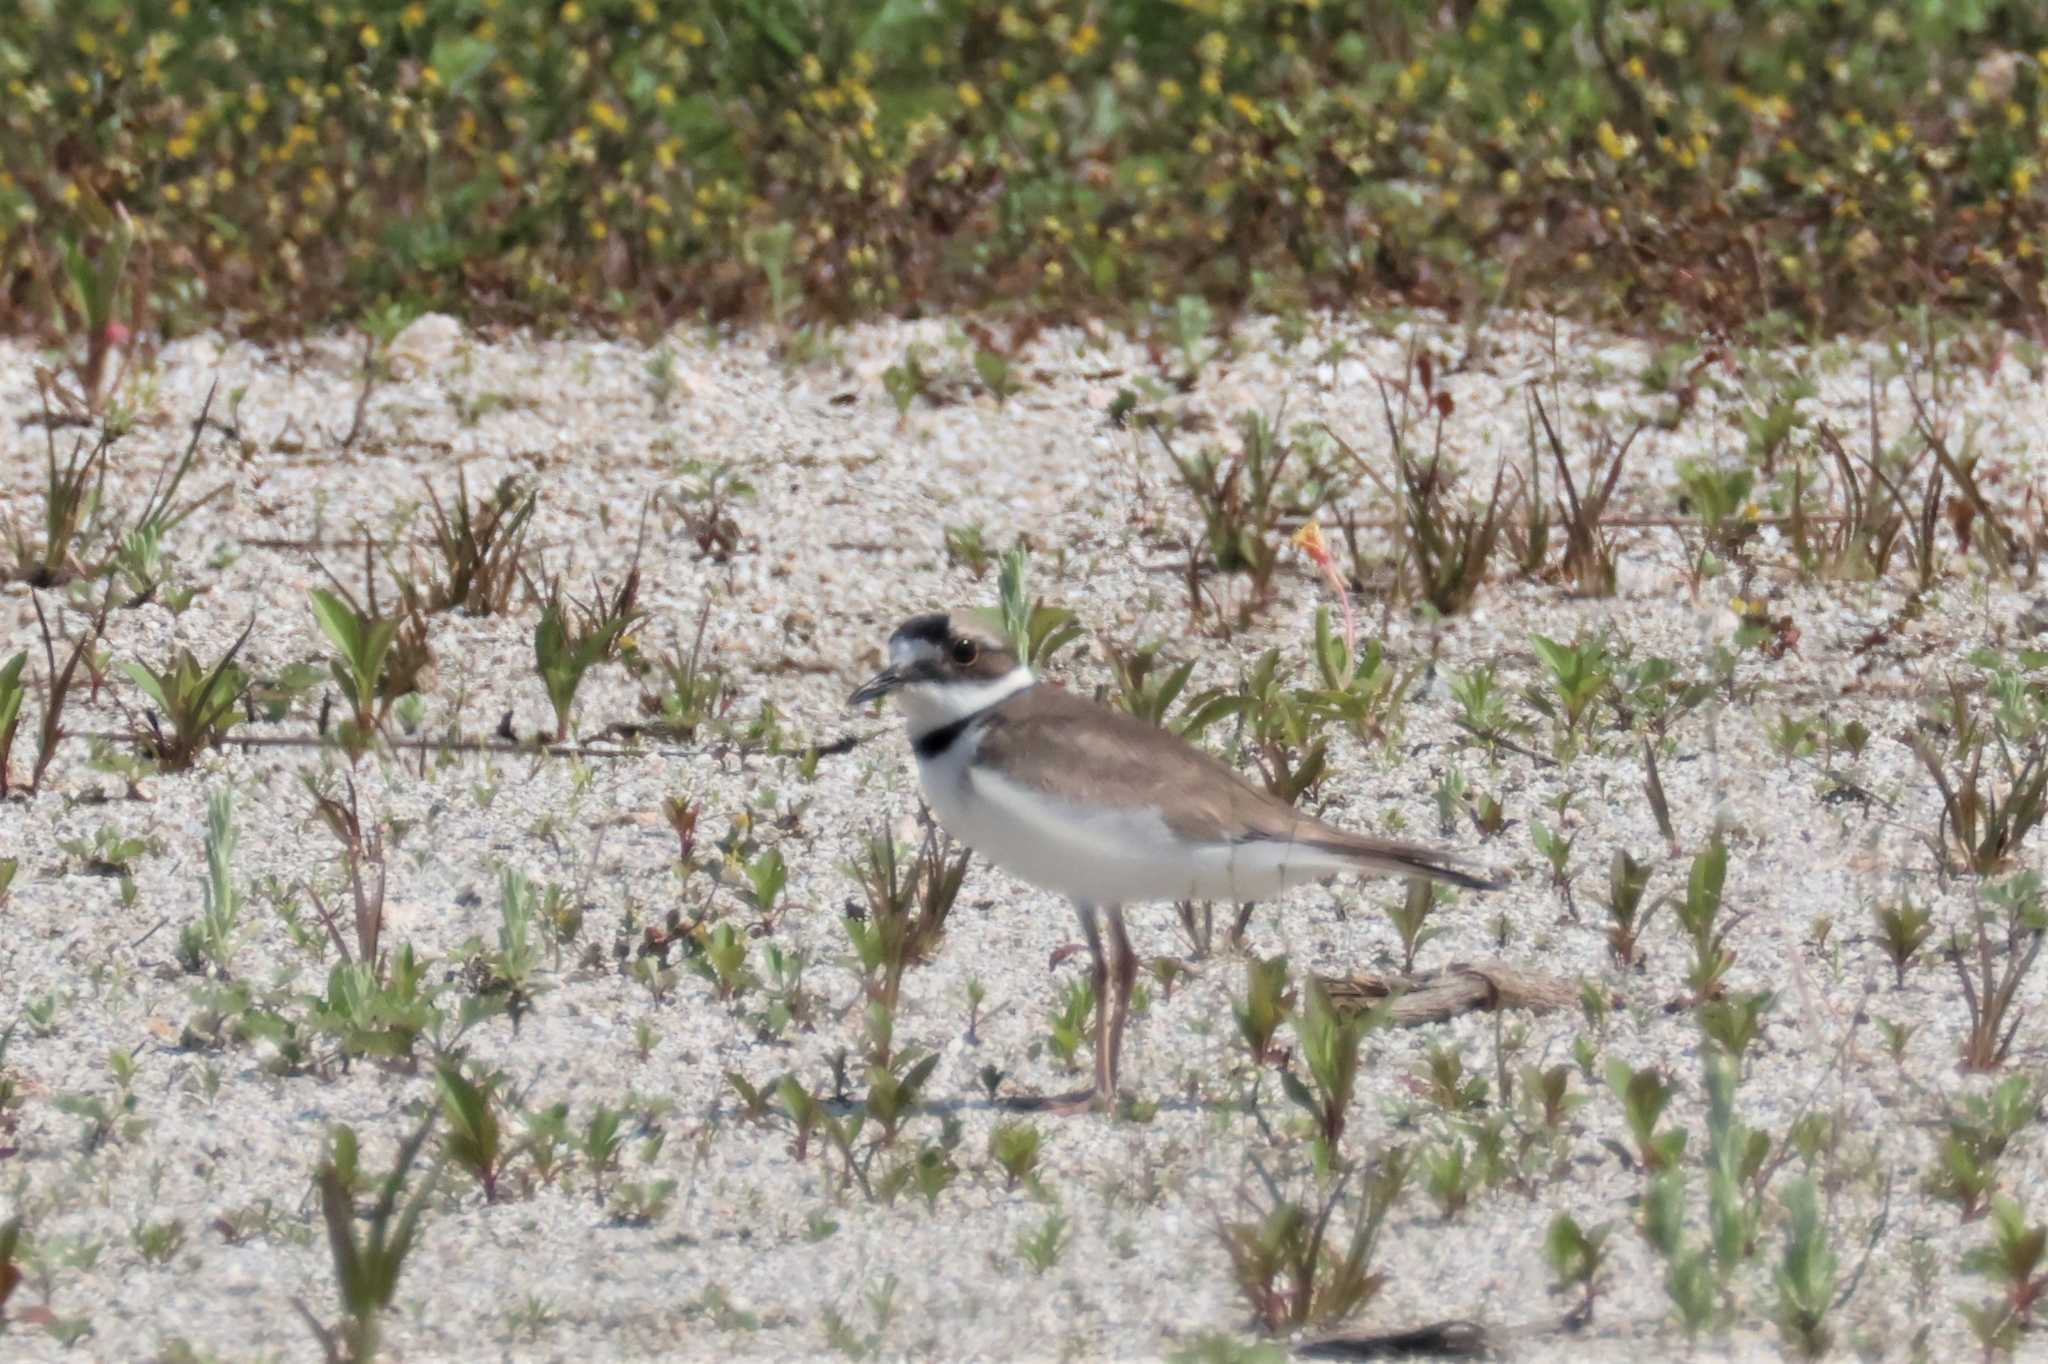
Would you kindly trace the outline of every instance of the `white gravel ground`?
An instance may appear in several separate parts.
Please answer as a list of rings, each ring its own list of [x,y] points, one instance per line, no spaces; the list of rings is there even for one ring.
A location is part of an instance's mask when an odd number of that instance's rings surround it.
[[[1179,565],[1201,521],[1156,443],[1105,420],[1113,396],[1159,374],[1140,345],[1074,330],[1043,335],[1015,365],[1024,389],[1004,405],[977,391],[898,420],[881,375],[922,341],[928,368],[966,365],[942,323],[835,333],[832,360],[786,369],[766,337],[675,334],[666,396],[638,345],[462,337],[407,358],[346,453],[356,348],[344,337],[274,353],[203,338],[167,348],[143,426],[114,448],[106,504],[134,506],[216,379],[243,443],[209,433],[192,488],[230,488],[170,539],[180,578],[206,588],[180,616],[154,603],[112,614],[111,657],[159,661],[181,644],[210,659],[255,616],[247,662],[263,675],[327,652],[305,601],[326,567],[360,592],[361,550],[279,543],[386,533],[425,490],[520,475],[541,489],[535,537],[575,588],[623,573],[649,496],[642,649],[687,645],[699,613],[744,716],[771,702],[794,741],[864,738],[804,780],[794,759],[691,753],[574,760],[500,754],[367,759],[356,771],[364,808],[407,826],[391,861],[392,933],[450,976],[468,939],[495,942],[499,867],[575,888],[587,922],[519,1029],[495,1019],[470,1045],[522,1108],[630,1109],[625,1178],[677,1182],[670,1206],[645,1226],[610,1218],[582,1170],[491,1204],[451,1169],[397,1293],[387,1349],[402,1360],[828,1356],[828,1311],[889,1358],[1152,1358],[1249,1322],[1216,1230],[1271,1173],[1305,1189],[1300,1122],[1269,1075],[1257,1087],[1231,1018],[1244,964],[1221,954],[1135,1022],[1125,1082],[1160,1106],[1148,1122],[1048,1116],[1040,1188],[1008,1190],[986,1153],[993,1112],[977,1075],[992,1064],[1023,1091],[1074,1087],[1045,1044],[1055,997],[1083,963],[1047,964],[1075,936],[1066,906],[977,863],[938,960],[907,977],[897,1038],[941,1056],[905,1150],[959,1122],[959,1178],[935,1201],[867,1202],[824,1157],[743,1120],[726,1072],[829,1088],[833,1053],[861,1045],[857,986],[840,921],[861,832],[914,814],[914,771],[893,718],[843,709],[893,623],[914,611],[992,600],[995,582],[947,559],[944,528],[977,523],[991,548],[1029,541],[1037,590],[1120,644],[1163,638],[1212,686],[1276,643],[1300,659],[1323,588],[1290,557],[1271,605],[1228,640],[1190,624]],[[1974,1352],[1956,1302],[1994,1291],[1960,1264],[1990,1233],[1924,1193],[1947,1105],[1992,1083],[1955,1070],[1965,1005],[1952,973],[1929,955],[1899,991],[1871,930],[1871,906],[1910,897],[1945,931],[1972,912],[1973,882],[1939,878],[1928,845],[1938,798],[1904,742],[1928,698],[1982,646],[2012,649],[2041,626],[2038,590],[1992,577],[1943,530],[1950,571],[1910,614],[1905,581],[1801,583],[1779,531],[1761,533],[1754,578],[1689,586],[1677,531],[1628,530],[1618,597],[1592,601],[1526,581],[1489,583],[1469,613],[1435,623],[1368,599],[1364,622],[1417,679],[1397,744],[1334,743],[1326,813],[1344,824],[1438,836],[1433,789],[1449,767],[1502,798],[1513,824],[1474,853],[1513,878],[1499,894],[1461,897],[1421,964],[1494,957],[1592,985],[1619,1002],[1603,1033],[1575,1013],[1528,1017],[1519,1066],[1572,1060],[1574,1042],[1677,1077],[1674,1119],[1705,1149],[1698,1029],[1684,1003],[1688,951],[1668,907],[1648,930],[1646,967],[1624,974],[1608,956],[1600,891],[1616,848],[1656,862],[1651,897],[1682,890],[1687,863],[1718,820],[1730,840],[1731,988],[1778,992],[1737,1098],[1742,1120],[1777,1137],[1802,1113],[1834,1113],[1840,1141],[1817,1165],[1848,1297],[1835,1316],[1840,1351],[1885,1360]],[[0,846],[22,869],[0,916],[0,1025],[22,1019],[4,1056],[25,1100],[0,1135],[0,1216],[23,1212],[42,1258],[11,1304],[8,1358],[134,1360],[188,1345],[217,1359],[318,1357],[293,1300],[333,1318],[332,1271],[309,1180],[333,1124],[355,1124],[375,1171],[434,1096],[432,1073],[363,1063],[280,1077],[260,1049],[182,1047],[197,982],[174,964],[178,929],[199,915],[207,794],[233,790],[250,914],[234,960],[239,979],[318,992],[327,967],[293,945],[261,884],[339,886],[336,849],[300,779],[346,763],[309,748],[230,748],[126,796],[71,740],[39,797],[0,802]],[[1580,450],[1591,411],[1659,413],[1617,495],[1630,512],[1670,514],[1680,460],[1737,457],[1762,379],[1724,357],[1701,368],[1690,408],[1643,388],[1652,346],[1522,320],[1471,335],[1426,318],[1385,328],[1322,321],[1300,346],[1255,323],[1189,389],[1151,404],[1210,424],[1175,437],[1186,453],[1252,410],[1332,427],[1385,468],[1375,373],[1397,375],[1411,340],[1436,349],[1453,406],[1442,440],[1477,484],[1499,459],[1527,466],[1525,390],[1554,380]],[[1589,1333],[1510,1345],[1513,1359],[1613,1359],[1676,1354],[1657,1257],[1632,1229],[1642,1178],[1614,1154],[1628,1133],[1615,1097],[1574,1070],[1580,1108],[1560,1163],[1445,1220],[1416,1184],[1384,1232],[1385,1289],[1356,1324],[1382,1330],[1453,1316],[1509,1327],[1558,1319],[1541,1245],[1554,1213],[1617,1223],[1606,1290]],[[1643,797],[1640,746],[1617,733],[1564,769],[1463,745],[1447,677],[1490,662],[1513,694],[1541,679],[1528,637],[1595,633],[1699,675],[1738,594],[1763,599],[1799,633],[1783,659],[1744,658],[1737,692],[1677,721],[1661,769],[1681,846],[1668,850]],[[772,942],[810,953],[817,1026],[776,1043],[689,972],[663,1001],[611,966],[613,939],[685,902],[752,917],[701,871],[679,898],[664,797],[702,801],[704,849],[746,811],[791,868]],[[521,737],[552,723],[531,663],[533,604],[502,618],[435,617],[438,667],[423,730],[487,738],[507,711]],[[2039,534],[2046,400],[2023,366],[1980,342],[1975,363],[1943,370],[1947,417],[2021,527]],[[1491,1080],[1496,1022],[1485,1016],[1372,1038],[1347,1147],[1440,1141],[1445,1123],[1411,1079],[1428,1048],[1450,1047]],[[1257,911],[1252,947],[1328,973],[1389,963],[1388,885],[1306,889]],[[43,446],[29,350],[0,343],[0,506],[25,532],[40,524]],[[729,562],[702,556],[678,507],[693,462],[730,465],[752,483]],[[1730,1286],[1737,1319],[1702,1355],[1775,1358],[1771,1281],[1784,1219],[1767,1198],[1758,1266]],[[1778,757],[1767,736],[1783,714],[1868,726],[1868,750],[1837,762],[1873,799],[1827,802],[1821,760]],[[1798,356],[1820,388],[1803,406],[1861,440],[1874,346]],[[63,1095],[115,1099],[114,1050],[132,1052],[135,1130],[89,1152]],[[157,844],[134,868],[134,902],[59,846],[109,825]],[[1568,792],[1580,915],[1568,916],[1528,832]],[[582,737],[640,716],[631,679],[601,667],[577,705]],[[2048,1218],[2038,1120],[2000,1162],[2001,1185]],[[118,730],[143,704],[118,668],[72,729]],[[27,587],[0,586],[0,659],[39,645]],[[2011,1072],[2042,1070],[2041,974],[2026,982]],[[1057,1209],[1071,1230],[1056,1265],[1034,1274],[1017,1247]],[[1168,907],[1133,914],[1143,953],[1184,953]],[[185,1239],[166,1264],[145,1263],[132,1228],[175,1218]],[[1885,378],[1878,408],[1888,441],[1911,433],[1906,385]],[[1093,644],[1059,664],[1069,686],[1108,682]],[[221,1219],[267,1202],[276,1218],[233,1245]],[[1369,517],[1387,511],[1369,480],[1341,504]],[[1875,1021],[1917,1026],[1896,1064]],[[309,732],[313,703],[251,735]],[[91,1325],[69,1351],[38,1320]],[[12,768],[25,780],[36,743],[24,732]],[[968,981],[988,996],[970,1035]]]

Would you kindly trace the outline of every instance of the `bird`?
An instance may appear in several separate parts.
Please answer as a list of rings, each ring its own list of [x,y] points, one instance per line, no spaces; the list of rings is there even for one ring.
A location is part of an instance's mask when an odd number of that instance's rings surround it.
[[[1112,1110],[1117,1102],[1121,1043],[1138,967],[1123,914],[1126,904],[1191,899],[1248,902],[1339,874],[1392,873],[1482,890],[1499,887],[1452,852],[1352,833],[1309,816],[1246,780],[1226,762],[1167,730],[1038,678],[1009,641],[968,611],[914,615],[891,633],[884,667],[849,696],[850,708],[892,698],[904,718],[925,802],[943,830],[1000,869],[1072,901],[1091,960],[1096,1007],[1093,1087],[1061,1106]]]

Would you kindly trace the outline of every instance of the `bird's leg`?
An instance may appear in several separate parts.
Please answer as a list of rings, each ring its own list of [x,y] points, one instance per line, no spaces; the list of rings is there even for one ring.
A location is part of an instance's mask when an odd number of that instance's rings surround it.
[[[1105,1107],[1113,1109],[1117,1099],[1118,1074],[1123,1033],[1138,971],[1138,961],[1129,938],[1121,906],[1114,905],[1107,908],[1110,942],[1116,956],[1114,969],[1115,983],[1114,1005],[1107,1022],[1107,1088],[1102,1090],[1099,1077],[1099,1097]]]
[[[1113,1098],[1113,1079],[1114,1059],[1110,1050],[1111,1036],[1107,1026],[1110,972],[1110,964],[1105,954],[1096,908],[1090,904],[1076,902],[1076,913],[1091,956],[1095,1022],[1095,1069],[1093,1097],[1100,1103],[1106,1094]],[[1112,910],[1112,926],[1116,923],[1117,910]]]

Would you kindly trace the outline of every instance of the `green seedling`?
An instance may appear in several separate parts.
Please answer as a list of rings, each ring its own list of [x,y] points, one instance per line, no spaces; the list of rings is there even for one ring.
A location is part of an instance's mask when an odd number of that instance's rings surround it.
[[[1486,1077],[1467,1071],[1461,1050],[1455,1046],[1431,1045],[1416,1071],[1416,1078],[1427,1100],[1446,1114],[1461,1117],[1475,1114],[1487,1104],[1489,1086]]]
[[[243,894],[232,882],[232,860],[236,844],[231,793],[225,788],[213,792],[208,799],[206,848],[207,878],[202,887],[202,913],[198,926],[197,947],[224,977],[231,972],[234,941],[246,902]]]
[[[1014,1189],[1020,1181],[1034,1180],[1043,1141],[1043,1132],[1036,1125],[1021,1121],[1007,1121],[997,1124],[991,1131],[989,1141],[990,1156],[1004,1173],[1007,1189]]]
[[[104,428],[98,440],[89,445],[82,439],[74,442],[71,451],[60,465],[55,446],[55,423],[46,424],[46,457],[41,544],[34,543],[9,521],[14,563],[10,576],[35,588],[56,587],[75,578],[96,576],[101,566],[82,561],[78,554],[100,507],[107,465],[107,453],[116,437],[112,430]]]
[[[431,549],[439,561],[440,573],[423,595],[427,609],[434,611],[459,610],[471,616],[501,615],[508,609],[513,591],[521,579],[526,548],[525,535],[537,506],[537,491],[522,487],[516,478],[507,474],[490,496],[472,504],[465,474],[458,467],[456,497],[445,506],[429,482],[426,489],[433,520]]]
[[[1579,835],[1577,831],[1568,836],[1552,830],[1539,820],[1532,820],[1530,825],[1531,841],[1549,864],[1552,886],[1564,897],[1569,911],[1576,912],[1571,890],[1573,876],[1568,870],[1572,852]]]
[[[1948,1112],[1934,1167],[1923,1180],[1923,1187],[1930,1195],[1955,1204],[1963,1222],[1982,1216],[1998,1180],[1998,1164],[2016,1136],[2036,1119],[2041,1097],[2026,1076],[2010,1076],[1986,1094],[1967,1094]]]
[[[1110,664],[1116,703],[1129,713],[1157,727],[1166,727],[1168,714],[1183,692],[1194,668],[1194,659],[1189,659],[1171,667],[1166,667],[1161,657],[1164,641],[1155,641],[1127,651],[1116,647],[1104,639],[1100,648]]]
[[[316,1173],[315,1182],[328,1239],[343,1321],[332,1327],[323,1325],[303,1302],[294,1298],[294,1306],[319,1340],[329,1361],[369,1364],[380,1354],[381,1317],[390,1306],[406,1262],[417,1243],[423,1219],[438,1181],[438,1171],[428,1173],[407,1195],[412,1169],[434,1125],[431,1114],[400,1146],[393,1169],[380,1181],[366,1231],[359,1238],[352,1190],[356,1182],[353,1132],[348,1128],[350,1153],[344,1169],[339,1132],[332,1152]]]
[[[1943,813],[1930,842],[1943,863],[1969,873],[1987,875],[2001,870],[2016,857],[2027,836],[2048,817],[2048,734],[2037,733],[2021,743],[2013,743],[1996,719],[1987,724],[1960,684],[1955,683],[1944,720],[1952,729],[1953,768],[1946,762],[1926,735],[1914,735],[1909,744],[1939,789]],[[1995,757],[1996,769],[1987,775],[1986,761]]]
[[[1873,914],[1880,941],[1895,971],[1895,989],[1902,989],[1907,972],[1920,950],[1932,936],[1932,913],[1926,907],[1914,905],[1910,901],[1895,905],[1873,906]]]
[[[1273,1040],[1292,1010],[1287,958],[1283,955],[1267,959],[1252,958],[1247,962],[1246,989],[1243,1003],[1233,1006],[1239,1032],[1255,1068],[1262,1068],[1278,1060]]]
[[[1727,930],[1719,924],[1728,857],[1727,847],[1717,834],[1693,860],[1684,896],[1678,902],[1675,910],[1693,948],[1693,961],[1687,981],[1696,1000],[1709,1000],[1719,993],[1721,981],[1734,962],[1734,955],[1726,946]]]
[[[1454,1219],[1468,1208],[1472,1195],[1483,1187],[1485,1176],[1484,1168],[1472,1159],[1470,1150],[1462,1137],[1455,1137],[1426,1149],[1421,1157],[1424,1168],[1424,1190],[1446,1220]]]
[[[1097,1005],[1094,988],[1087,978],[1071,981],[1062,993],[1059,1006],[1051,1018],[1049,1044],[1053,1054],[1067,1069],[1072,1070],[1081,1048],[1090,1039],[1090,1022]]]
[[[866,905],[864,917],[847,917],[846,928],[870,998],[893,1010],[899,997],[902,978],[907,971],[932,959],[943,937],[946,921],[963,883],[971,853],[964,849],[951,856],[936,825],[929,827],[914,861],[885,831],[868,836],[860,859],[847,867],[861,887]]]
[[[1604,643],[1596,638],[1568,646],[1536,634],[1531,643],[1545,667],[1551,686],[1550,696],[1532,687],[1525,695],[1527,700],[1546,716],[1563,722],[1567,741],[1577,737],[1589,719],[1592,705],[1606,695],[1613,683],[1612,662]]]
[[[1312,649],[1321,686],[1307,695],[1309,702],[1348,727],[1361,743],[1383,742],[1398,730],[1399,706],[1413,675],[1400,673],[1387,658],[1382,642],[1372,639],[1355,648],[1333,625],[1329,607],[1317,608]]]
[[[1484,577],[1507,524],[1501,499],[1507,465],[1500,464],[1483,508],[1472,497],[1453,495],[1456,473],[1447,465],[1443,449],[1445,422],[1454,408],[1449,394],[1435,389],[1433,368],[1425,356],[1417,368],[1424,408],[1434,429],[1433,446],[1426,460],[1412,451],[1406,438],[1412,422],[1408,405],[1409,385],[1395,389],[1382,379],[1378,384],[1384,422],[1388,432],[1399,486],[1395,491],[1402,509],[1403,554],[1415,571],[1416,594],[1440,615],[1454,615],[1469,605]],[[1397,419],[1389,391],[1400,392],[1404,415]],[[1377,480],[1371,465],[1359,460],[1360,467]]]
[[[1802,1359],[1819,1359],[1827,1353],[1833,1337],[1826,1323],[1834,1302],[1839,1263],[1821,1218],[1817,1188],[1811,1179],[1803,1177],[1792,1180],[1782,1197],[1788,1218],[1783,1251],[1774,1275],[1776,1294],[1775,1320],[1788,1346]],[[2041,1244],[2037,1239],[2035,1247],[2037,1258]]]
[[[1459,722],[1468,732],[1490,744],[1516,727],[1509,712],[1507,694],[1499,684],[1497,672],[1490,664],[1466,672],[1449,676],[1449,689],[1460,710]]]
[[[1650,1068],[1635,1071],[1622,1060],[1609,1061],[1606,1073],[1608,1084],[1621,1103],[1634,1145],[1634,1157],[1641,1168],[1653,1174],[1668,1170],[1682,1158],[1689,1134],[1683,1129],[1656,1130],[1675,1092],[1672,1082]]]
[[[80,837],[59,840],[59,847],[73,857],[85,873],[96,876],[125,878],[132,875],[133,866],[140,858],[154,849],[150,839],[123,835],[111,825],[103,823],[90,840]]]
[[[1044,670],[1059,652],[1083,636],[1075,612],[1066,608],[1049,606],[1031,596],[1027,588],[1029,553],[1020,543],[1004,554],[998,576],[998,606],[974,613],[1008,642],[1020,660],[1034,670]]]
[[[1317,1126],[1319,1142],[1318,1163],[1326,1169],[1335,1165],[1356,1083],[1361,1042],[1369,1032],[1384,1024],[1389,1015],[1385,1008],[1340,1015],[1321,982],[1312,976],[1306,988],[1304,1007],[1292,1017],[1299,1054],[1309,1073],[1313,1091],[1287,1070],[1282,1070],[1282,1084],[1289,1098],[1311,1115]]]
[[[0,909],[5,907],[14,881],[19,871],[19,859],[13,856],[0,856]]]
[[[1734,1115],[1734,1096],[1738,1081],[1736,1064],[1730,1057],[1709,1052],[1704,1061],[1704,1080],[1708,1099],[1706,1160],[1709,1240],[1719,1278],[1724,1286],[1737,1270],[1754,1258],[1762,1214],[1758,1184],[1772,1144],[1766,1134],[1750,1129]]]
[[[442,1020],[435,999],[438,988],[426,979],[426,968],[408,943],[391,959],[388,980],[380,980],[376,970],[363,962],[343,961],[330,968],[325,995],[312,999],[307,1022],[315,1032],[334,1039],[343,1062],[360,1056],[402,1060],[413,1055],[418,1038]]]
[[[1644,903],[1644,896],[1651,870],[1648,864],[1638,862],[1624,850],[1617,850],[1610,867],[1607,902],[1610,925],[1608,936],[1610,950],[1617,963],[1625,968],[1632,968],[1642,960],[1639,942],[1659,902]]]
[[[1559,1063],[1539,1072],[1532,1067],[1523,1069],[1520,1089],[1525,1100],[1533,1102],[1537,1109],[1543,1128],[1554,1133],[1562,1132],[1571,1115],[1589,1101],[1585,1096],[1570,1092],[1571,1065]]]
[[[1332,1222],[1355,1167],[1332,1181],[1327,1194],[1314,1207],[1279,1197],[1268,1211],[1252,1220],[1220,1224],[1218,1230],[1231,1261],[1234,1279],[1260,1327],[1273,1336],[1285,1335],[1305,1327],[1337,1324],[1365,1309],[1385,1284],[1385,1276],[1372,1268],[1380,1235],[1390,1212],[1408,1183],[1415,1162],[1405,1147],[1384,1151],[1368,1173],[1349,1239],[1338,1240]]]
[[[1607,1241],[1613,1229],[1613,1223],[1603,1223],[1586,1230],[1568,1214],[1560,1213],[1553,1220],[1545,1237],[1544,1254],[1556,1281],[1550,1290],[1557,1294],[1577,1292],[1580,1301],[1571,1316],[1574,1321],[1583,1323],[1592,1321],[1595,1300],[1601,1286],[1607,1261]]]
[[[678,1184],[672,1177],[648,1181],[624,1181],[616,1186],[606,1204],[606,1215],[616,1224],[626,1226],[647,1226],[659,1220],[666,1212]]]
[[[1192,741],[1220,719],[1233,718],[1237,721],[1237,745],[1247,749],[1259,768],[1264,786],[1272,794],[1294,805],[1310,794],[1326,774],[1328,741],[1322,733],[1331,715],[1312,693],[1292,689],[1280,672],[1280,650],[1269,648],[1231,688],[1213,688],[1191,699],[1180,731]]]
[[[1996,1281],[2002,1293],[2001,1308],[2008,1319],[2021,1330],[2032,1328],[2032,1310],[2048,1291],[2048,1242],[2048,1225],[2029,1225],[2018,1202],[2002,1194],[1992,1200],[1989,1223],[1992,1244],[1972,1248],[1963,1259],[1964,1270]]]
[[[900,362],[884,370],[882,377],[883,385],[898,413],[899,424],[906,418],[911,407],[922,397],[928,402],[938,402],[938,389],[935,376],[924,363],[928,353],[924,346],[913,343],[907,346]],[[949,546],[952,532],[948,531]],[[981,576],[978,569],[974,576]]]
[[[1703,1001],[1697,1009],[1702,1032],[1730,1058],[1739,1064],[1761,1032],[1764,1018],[1776,1001],[1775,993],[1768,991],[1757,991]]]
[[[1442,930],[1429,926],[1429,920],[1438,904],[1438,892],[1434,884],[1421,877],[1412,877],[1407,880],[1403,898],[1398,903],[1390,903],[1385,906],[1386,913],[1398,936],[1403,952],[1402,974],[1414,974],[1416,956],[1421,946],[1439,936]]]
[[[1235,454],[1212,448],[1186,458],[1175,451],[1163,425],[1151,426],[1203,519],[1208,553],[1219,573],[1246,575],[1251,586],[1246,613],[1271,597],[1271,580],[1281,560],[1282,522],[1291,516],[1311,517],[1336,493],[1327,470],[1314,458],[1305,457],[1293,468],[1303,443],[1282,437],[1278,422],[1250,412],[1239,421],[1240,446]]]
[[[27,653],[24,649],[0,666],[0,798],[5,798],[10,788],[10,757],[19,726],[27,689],[21,680],[27,661]]]
[[[442,1142],[445,1154],[477,1179],[489,1203],[495,1203],[505,1155],[494,1100],[494,1086],[488,1078],[478,1084],[464,1077],[459,1067],[451,1063],[440,1066],[436,1071],[442,1114],[447,1126]]]
[[[1679,468],[1681,509],[1697,517],[1703,534],[1691,566],[1692,587],[1695,593],[1702,582],[1725,571],[1724,560],[1737,557],[1758,528],[1749,509],[1755,474],[1747,466],[1717,468],[1698,460],[1682,462]]]
[[[575,1147],[590,1175],[594,1198],[601,1205],[604,1200],[604,1177],[617,1171],[626,1139],[622,1112],[601,1104],[592,1113]]]
[[[782,891],[787,882],[787,865],[783,855],[778,847],[770,847],[758,854],[745,865],[744,869],[749,893],[748,904],[764,921],[771,919]]]
[[[1032,1230],[1020,1236],[1017,1242],[1017,1253],[1037,1276],[1041,1276],[1057,1265],[1068,1243],[1068,1220],[1062,1212],[1055,1208]]]
[[[757,987],[760,982],[748,962],[748,944],[744,933],[729,922],[720,922],[702,936],[700,952],[691,960],[694,969],[713,985],[717,998],[729,1003]]]
[[[330,673],[353,709],[353,733],[344,730],[344,743],[355,753],[367,746],[381,720],[378,699],[388,663],[402,623],[398,617],[380,618],[361,610],[339,593],[314,588],[310,594],[313,615],[338,653],[330,662]]]
[[[1541,425],[1555,465],[1565,513],[1566,549],[1560,566],[1562,579],[1581,596],[1606,597],[1614,595],[1617,581],[1617,547],[1606,528],[1608,508],[1633,444],[1650,423],[1640,418],[1626,436],[1617,440],[1611,430],[1603,428],[1599,433],[1582,495],[1579,483],[1574,479],[1565,447],[1552,422],[1539,390],[1533,386],[1528,390],[1534,415]],[[1529,434],[1533,461],[1534,431]]]
[[[1970,1022],[1962,1047],[1963,1068],[1974,1071],[1993,1070],[2004,1063],[2022,1017],[2015,1001],[2048,936],[2048,906],[2044,906],[2041,875],[2030,871],[2015,875],[1983,892],[1990,906],[1976,909],[1968,937],[1959,931],[1951,935],[1948,954],[1964,996]]]
[[[567,743],[570,733],[570,723],[575,697],[589,669],[612,655],[619,639],[631,623],[631,618],[616,617],[597,622],[570,619],[557,593],[545,604],[533,637],[535,662],[556,719],[554,743]]]

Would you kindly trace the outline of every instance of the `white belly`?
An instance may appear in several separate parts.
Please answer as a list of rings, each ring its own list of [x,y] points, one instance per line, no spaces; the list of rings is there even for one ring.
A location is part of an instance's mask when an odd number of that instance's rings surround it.
[[[1088,807],[1054,799],[970,766],[975,745],[970,731],[936,757],[918,761],[924,797],[943,828],[981,856],[1022,879],[1078,901],[1103,905],[1179,899],[1251,901],[1355,867],[1326,852],[1282,843],[1190,843],[1177,838],[1156,813]]]

